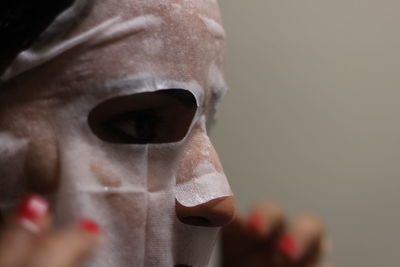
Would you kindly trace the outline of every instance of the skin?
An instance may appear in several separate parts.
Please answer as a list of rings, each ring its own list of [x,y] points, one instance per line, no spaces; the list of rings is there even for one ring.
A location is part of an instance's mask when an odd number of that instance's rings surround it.
[[[18,214],[10,214],[0,233],[0,266],[9,267],[16,266],[45,267],[49,266],[69,267],[76,266],[91,253],[94,248],[101,242],[101,234],[98,232],[89,232],[77,226],[72,226],[62,230],[56,231],[52,228],[51,216],[48,211],[30,223],[35,224],[35,231],[25,225]]]
[[[212,61],[222,70],[223,58],[223,40],[216,40],[201,21],[193,19],[193,14],[207,17],[221,23],[218,7],[211,1],[206,5],[198,5],[178,18],[168,10],[147,6],[148,11],[163,18],[167,25],[174,26],[143,34],[160,36],[168,45],[163,47],[161,54],[131,54],[127,61],[127,55],[119,51],[140,51],[135,37],[114,46],[101,46],[82,59],[80,49],[76,49],[1,86],[0,95],[0,130],[10,132],[19,137],[30,140],[24,172],[28,182],[28,190],[40,194],[56,192],[59,181],[58,173],[60,149],[56,132],[54,115],[66,98],[70,99],[85,93],[84,91],[70,92],[59,86],[60,82],[76,86],[83,85],[90,86],[103,83],[107,72],[107,78],[118,78],[134,73],[145,72],[175,80],[196,80],[204,89],[205,100],[204,107],[212,106],[213,89],[207,84],[208,78],[207,70]],[[213,227],[226,226],[223,236],[224,250],[224,266],[267,266],[276,267],[316,265],[320,254],[319,248],[323,234],[322,223],[313,216],[298,219],[292,226],[288,226],[281,211],[276,205],[262,204],[254,208],[254,212],[259,213],[269,230],[255,230],[247,224],[247,218],[236,214],[232,197],[224,197],[193,207],[185,207],[176,202],[176,216],[186,224]],[[48,213],[36,221],[39,231],[34,233],[22,225],[16,214],[8,215],[0,237],[0,267],[13,267],[22,265],[29,267],[62,267],[75,266],[92,251],[101,240],[101,234],[85,232],[75,226],[57,231],[52,230],[51,214]],[[219,171],[223,172],[222,164],[204,128],[194,127],[188,137],[179,166],[178,180],[185,179],[200,162],[207,160]],[[276,243],[285,231],[301,237],[307,255],[312,254],[312,257],[300,257],[295,263],[287,261],[276,248]],[[102,162],[95,162],[91,167],[107,186],[115,183],[113,171],[102,167]],[[116,71],[115,62],[127,73]],[[189,10],[187,1],[177,1]],[[198,39],[185,38],[190,34],[198,35]],[[43,79],[43,72],[47,76],[55,79]],[[134,9],[129,16],[137,15]],[[168,37],[176,36],[175,40]],[[81,70],[87,70],[82,74]]]

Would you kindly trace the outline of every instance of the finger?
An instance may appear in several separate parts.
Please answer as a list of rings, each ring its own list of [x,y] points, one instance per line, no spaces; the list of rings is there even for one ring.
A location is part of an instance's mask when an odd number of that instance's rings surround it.
[[[235,217],[231,224],[224,228],[222,234],[222,242],[223,266],[257,266],[261,263],[271,262],[271,257],[276,254],[276,249],[275,245],[276,241],[283,231],[284,227],[284,216],[280,207],[272,202],[260,202],[258,205],[254,205],[249,215],[244,217],[239,215]]]
[[[248,216],[241,216],[237,213],[236,215],[231,223],[225,227],[223,229],[222,235],[224,243],[228,243],[230,247],[234,244],[229,241],[234,240],[241,240],[241,247],[246,245],[251,246],[258,245],[264,247],[266,243],[270,244],[274,244],[275,242],[281,235],[284,229],[285,221],[283,211],[278,205],[271,202],[261,202],[254,206]]]
[[[324,230],[322,221],[318,217],[311,215],[305,215],[298,217],[290,227],[285,235],[281,237],[278,243],[279,250],[284,259],[291,263],[295,263],[301,266],[307,266],[318,263],[321,255],[322,240],[324,235]]]
[[[284,216],[280,207],[272,202],[260,202],[260,204],[254,205],[249,216],[244,217],[237,214],[232,222],[227,226],[223,228],[222,237],[223,253],[227,255],[236,255],[253,252],[257,250],[263,251],[270,250],[270,247],[274,245],[284,229]]]
[[[277,204],[270,202],[263,202],[265,203],[260,203],[254,206],[248,218],[247,224],[247,228],[250,235],[254,238],[262,240],[267,240],[273,242],[282,234],[284,227],[285,223],[284,214],[281,208]]]
[[[76,227],[60,232],[50,237],[46,240],[44,240],[31,256],[26,265],[30,267],[75,267],[91,253],[96,246],[100,242],[101,238],[99,227],[96,223],[90,220],[84,219],[79,222]]]
[[[0,266],[4,267],[13,266],[18,266],[25,260],[34,244],[50,227],[50,217],[48,213],[48,204],[46,200],[38,195],[27,195],[20,204],[17,211],[8,219],[6,219],[5,225],[0,236]]]

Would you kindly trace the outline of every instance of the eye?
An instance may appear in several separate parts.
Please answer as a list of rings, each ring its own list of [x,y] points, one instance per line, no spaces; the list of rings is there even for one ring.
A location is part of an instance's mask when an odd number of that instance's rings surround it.
[[[119,136],[119,138],[127,140],[126,142],[132,143],[136,143],[141,144],[150,143],[157,138],[157,132],[159,124],[162,122],[162,118],[159,117],[154,110],[139,110],[126,113],[127,114],[118,115],[105,123],[105,127],[116,136]]]
[[[90,113],[88,119],[89,126],[95,135],[104,141],[115,143],[138,144],[161,143],[166,143],[177,142],[183,139],[187,133],[197,109],[197,104],[195,98],[189,91],[181,89],[171,89],[146,93],[142,93],[110,99],[96,106]]]

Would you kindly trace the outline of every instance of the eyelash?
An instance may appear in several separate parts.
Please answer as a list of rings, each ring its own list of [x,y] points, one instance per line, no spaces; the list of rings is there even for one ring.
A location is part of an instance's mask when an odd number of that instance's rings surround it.
[[[120,115],[106,122],[105,125],[106,129],[117,134],[121,135],[130,140],[130,142],[139,143],[148,143],[157,138],[157,131],[158,125],[162,122],[160,118],[155,115],[151,110],[140,110]]]
[[[100,139],[106,142],[120,144],[151,144],[174,143],[183,139],[187,134],[194,117],[198,109],[196,100],[193,94],[186,90],[182,89],[167,89],[161,91],[140,93],[131,95],[118,97],[110,99],[98,105],[91,110],[88,116],[88,123],[93,133]]]

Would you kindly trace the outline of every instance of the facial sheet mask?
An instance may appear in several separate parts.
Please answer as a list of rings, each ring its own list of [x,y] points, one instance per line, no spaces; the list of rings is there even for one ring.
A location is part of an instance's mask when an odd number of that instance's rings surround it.
[[[7,132],[0,132],[0,178],[0,193],[1,199],[0,206],[0,210],[7,210],[13,206],[15,199],[20,198],[26,189],[26,182],[23,171],[25,162],[25,157],[28,144],[26,140],[18,138]]]
[[[74,105],[62,107],[58,136],[62,136],[61,173],[61,185],[58,193],[53,197],[56,203],[57,219],[62,223],[83,216],[90,216],[99,222],[106,231],[104,246],[87,266],[172,266],[180,263],[195,266],[205,266],[214,244],[218,228],[200,227],[185,225],[176,218],[175,211],[175,198],[184,206],[196,206],[217,198],[231,195],[225,176],[208,166],[199,165],[194,177],[181,184],[176,179],[179,161],[185,141],[169,144],[130,145],[105,143],[95,137],[89,128],[85,118],[80,118],[80,114],[87,114],[92,104],[83,100],[79,106],[88,108],[81,111]],[[151,80],[141,83],[136,80],[146,81],[145,76],[120,83],[109,82],[106,87],[120,86],[123,95],[133,89],[124,86],[129,83],[138,86],[140,91],[162,89],[158,86],[169,84]],[[205,120],[195,119],[192,127]],[[194,189],[186,194],[183,189]],[[100,176],[106,176],[103,180]],[[180,83],[169,83],[176,85]]]
[[[89,267],[130,266],[173,266],[179,264],[194,266],[206,266],[218,231],[218,227],[200,227],[184,224],[177,219],[175,208],[175,200],[186,207],[194,207],[212,200],[232,195],[224,173],[216,169],[210,161],[202,160],[187,177],[178,179],[178,167],[194,128],[201,129],[201,135],[207,140],[204,113],[202,106],[206,98],[205,87],[212,87],[216,98],[223,94],[225,86],[220,69],[220,39],[225,35],[215,20],[202,16],[192,17],[200,10],[216,6],[214,0],[194,1],[122,0],[118,1],[76,0],[73,6],[60,15],[31,47],[19,55],[2,76],[3,82],[21,77],[31,83],[40,81],[50,88],[66,93],[65,101],[60,103],[55,116],[56,124],[55,129],[59,144],[59,168],[60,182],[56,193],[47,196],[54,202],[55,220],[58,225],[68,224],[81,217],[89,217],[99,222],[104,234],[104,246],[84,265]],[[189,91],[195,98],[199,108],[186,137],[181,142],[160,144],[119,144],[104,142],[95,135],[88,125],[88,115],[93,108],[110,98],[168,89],[180,89]],[[210,47],[196,47],[203,33],[210,34]],[[180,20],[189,19],[196,22],[195,28],[180,26]],[[176,27],[181,27],[187,41],[171,33]],[[183,44],[183,49],[169,53],[165,48]],[[195,61],[194,67],[185,62]],[[217,44],[217,51],[210,49]],[[170,22],[175,16],[179,20]],[[197,31],[198,25],[205,26]],[[98,60],[103,64],[95,64]]]

